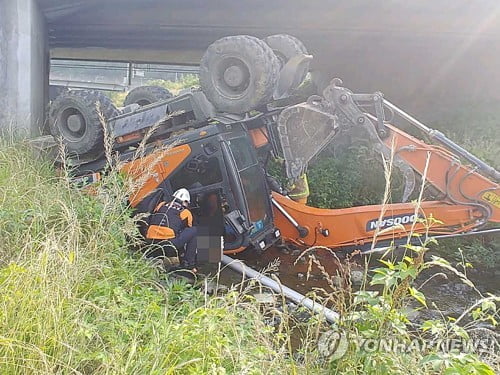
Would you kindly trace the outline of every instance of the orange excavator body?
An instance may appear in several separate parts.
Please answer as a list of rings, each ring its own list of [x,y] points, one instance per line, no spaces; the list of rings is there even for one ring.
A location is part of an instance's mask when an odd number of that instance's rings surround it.
[[[172,193],[174,176],[190,177],[179,181],[197,195],[200,215],[210,224],[220,221],[217,237],[224,233],[227,253],[238,253],[250,245],[262,251],[279,241],[281,237],[302,246],[325,246],[331,248],[373,245],[376,241],[405,240],[411,233],[437,235],[457,235],[476,232],[488,223],[500,223],[500,177],[500,173],[445,137],[442,133],[429,128],[384,99],[382,93],[356,94],[341,85],[341,79],[335,79],[323,90],[322,95],[312,95],[304,102],[295,104],[294,93],[305,76],[311,56],[305,53],[305,46],[281,68],[278,80],[252,75],[246,85],[238,85],[251,89],[238,99],[219,97],[220,89],[196,90],[138,109],[126,111],[108,119],[108,126],[116,136],[115,149],[124,163],[122,172],[135,181],[136,188],[129,198],[131,207],[138,211],[150,212],[148,200],[154,201],[156,191]],[[415,185],[415,171],[442,194],[431,201],[366,206],[338,209],[320,209],[301,204],[277,193],[269,194],[270,176],[266,176],[257,156],[263,152],[270,156],[283,156],[289,182],[296,182],[307,170],[308,163],[326,147],[342,137],[358,130],[362,131],[377,151],[404,173],[405,187],[402,201],[406,202]],[[406,120],[441,146],[428,144],[387,123],[384,116],[386,108]],[[82,158],[76,175],[83,181],[97,181],[108,163],[101,158],[88,160]],[[207,50],[207,54],[217,51],[230,40],[236,44],[243,40],[260,52],[265,44],[248,37],[239,36]],[[203,210],[204,196],[217,195],[219,208],[216,220]],[[217,83],[220,68],[213,70],[202,69],[202,87]],[[73,149],[84,154],[102,148],[101,143]],[[143,155],[136,155],[128,147],[146,145]],[[235,59],[232,52],[224,56],[227,71]],[[150,144],[154,140],[161,144],[169,145],[170,149],[157,149]],[[268,70],[274,78],[277,65],[270,60]],[[298,46],[297,39],[279,37]],[[209,102],[225,104],[218,109]],[[461,160],[467,160],[474,168],[464,165]],[[100,135],[102,124],[100,120],[97,124]],[[71,139],[66,146],[76,146]],[[276,191],[284,191],[279,185]],[[268,51],[271,56],[274,48]]]
[[[466,232],[474,228],[476,220],[482,218],[471,207],[464,205],[455,205],[444,202],[434,201],[424,202],[416,209],[415,204],[408,203],[362,206],[339,209],[324,209],[311,207],[297,203],[292,200],[277,193],[273,193],[273,198],[302,226],[308,230],[308,235],[301,239],[296,229],[277,209],[274,210],[275,218],[275,224],[280,230],[283,238],[301,246],[322,246],[333,248],[352,246],[362,246],[372,243],[376,238],[378,241],[404,239],[411,233],[438,235],[456,234]],[[431,216],[439,221],[428,220]]]
[[[443,201],[426,201],[419,203],[401,203],[352,207],[339,209],[324,209],[311,207],[298,203],[277,193],[273,193],[273,197],[300,226],[306,229],[307,235],[301,237],[296,227],[283,214],[280,210],[274,207],[275,223],[285,239],[301,246],[322,246],[332,248],[364,246],[381,241],[407,240],[411,232],[422,235],[453,235],[469,232],[485,224],[485,210],[487,210],[487,222],[500,223],[500,189],[499,185],[461,163],[459,159],[446,149],[438,146],[428,144],[412,136],[393,126],[386,124],[389,134],[384,141],[388,148],[394,148],[395,154],[410,166],[443,194]]]
[[[478,201],[487,204],[492,213],[487,221],[500,223],[500,186],[467,166],[461,164],[459,159],[447,150],[441,147],[427,144],[395,127],[390,125],[386,125],[390,131],[390,136],[386,138],[385,142],[389,148],[393,144],[398,155],[402,159],[421,175],[423,175],[428,161],[426,180],[445,195],[447,199],[457,202],[471,203]],[[449,221],[448,216],[441,215],[441,220]],[[468,202],[463,198],[468,197]]]

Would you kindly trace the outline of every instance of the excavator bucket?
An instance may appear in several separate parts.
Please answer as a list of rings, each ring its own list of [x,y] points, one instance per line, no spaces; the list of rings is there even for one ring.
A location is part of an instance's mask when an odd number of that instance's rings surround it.
[[[335,137],[339,132],[343,133],[355,130],[363,130],[365,135],[374,148],[378,152],[387,160],[393,160],[394,165],[402,172],[404,180],[403,202],[407,201],[415,186],[415,177],[413,169],[405,163],[395,154],[392,158],[390,148],[384,143],[382,138],[387,135],[383,118],[382,101],[382,93],[354,95],[348,90],[340,86],[341,80],[336,79],[323,91],[323,96],[311,96],[307,102],[292,106],[282,111],[278,120],[278,132],[285,161],[287,178],[294,180],[306,171],[309,161],[318,154],[328,145],[342,140],[342,137]],[[353,98],[375,107],[375,111],[378,115],[373,122],[355,103]]]
[[[322,150],[325,146],[329,144],[336,134],[338,129],[338,124],[336,120],[336,116],[329,112],[329,107],[323,98],[317,96],[313,96],[306,102],[286,108],[281,113],[278,120],[278,133],[285,161],[287,177],[293,180],[297,179],[307,168],[308,162]]]

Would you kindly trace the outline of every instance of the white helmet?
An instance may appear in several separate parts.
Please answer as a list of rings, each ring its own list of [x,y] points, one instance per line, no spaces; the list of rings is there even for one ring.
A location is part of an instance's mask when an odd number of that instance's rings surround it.
[[[173,197],[178,200],[182,202],[186,202],[190,203],[190,194],[188,190],[184,188],[181,188],[174,192]]]

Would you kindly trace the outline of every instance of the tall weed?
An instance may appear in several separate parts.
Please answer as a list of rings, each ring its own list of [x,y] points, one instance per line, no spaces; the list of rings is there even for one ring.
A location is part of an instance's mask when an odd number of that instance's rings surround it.
[[[93,195],[80,191],[63,175],[57,178],[50,163],[34,159],[29,150],[23,143],[2,141],[0,148],[0,235],[0,370],[0,374],[109,374],[254,373],[305,372],[305,365],[295,363],[265,325],[256,304],[249,303],[236,291],[224,297],[211,298],[181,282],[169,282],[140,255],[129,250],[129,245],[136,235],[136,228],[125,201],[127,183],[120,174],[112,171],[93,191]]]

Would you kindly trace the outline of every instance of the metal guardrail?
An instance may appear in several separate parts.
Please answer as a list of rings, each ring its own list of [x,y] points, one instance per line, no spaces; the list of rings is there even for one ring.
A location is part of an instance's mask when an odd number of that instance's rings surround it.
[[[158,79],[171,80],[176,80],[187,74],[198,74],[199,67],[195,66],[163,65],[159,64],[140,64],[129,62],[107,62],[97,61],[63,60],[53,59],[51,62],[50,85],[84,89],[92,89],[114,91],[125,91],[131,88],[144,85],[149,81]]]
[[[92,82],[82,81],[65,80],[55,79],[50,79],[48,83],[52,86],[58,86],[74,88],[83,89],[90,89],[112,91],[126,91],[128,88],[128,86],[109,83]]]

